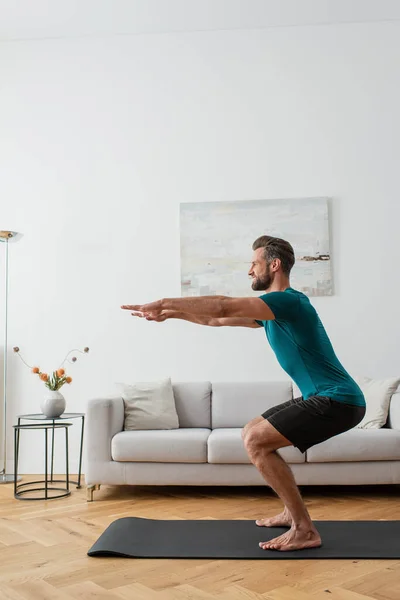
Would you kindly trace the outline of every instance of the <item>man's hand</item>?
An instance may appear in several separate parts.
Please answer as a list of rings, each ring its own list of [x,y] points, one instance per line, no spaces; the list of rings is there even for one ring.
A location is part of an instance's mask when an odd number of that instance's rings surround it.
[[[149,321],[162,322],[169,318],[172,318],[174,311],[170,311],[164,310],[159,313],[143,312],[139,312],[135,311],[131,313],[132,315],[140,318],[144,318]]]
[[[146,313],[151,314],[154,316],[160,315],[163,310],[162,303],[162,299],[154,302],[142,305],[124,305],[120,307],[125,310],[129,310],[138,313]],[[138,314],[134,316],[139,316]]]

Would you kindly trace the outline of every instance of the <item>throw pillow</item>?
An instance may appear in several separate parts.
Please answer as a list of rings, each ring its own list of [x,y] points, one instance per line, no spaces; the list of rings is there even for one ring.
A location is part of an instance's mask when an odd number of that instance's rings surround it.
[[[366,405],[366,412],[364,418],[355,428],[374,429],[382,428],[386,423],[388,415],[391,397],[396,391],[400,383],[400,377],[394,378],[375,380],[365,377],[352,377],[361,389],[365,397]]]
[[[156,430],[175,429],[179,428],[179,420],[176,410],[172,384],[170,377],[160,381],[154,382],[140,382],[132,384],[122,384],[122,396],[124,403],[124,430]]]

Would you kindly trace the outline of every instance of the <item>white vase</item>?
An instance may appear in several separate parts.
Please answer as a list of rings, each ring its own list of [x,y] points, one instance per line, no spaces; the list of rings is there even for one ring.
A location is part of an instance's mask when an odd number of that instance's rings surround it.
[[[66,406],[66,401],[63,395],[58,391],[48,390],[40,405],[42,412],[46,417],[51,418],[56,418],[61,416],[65,410]]]

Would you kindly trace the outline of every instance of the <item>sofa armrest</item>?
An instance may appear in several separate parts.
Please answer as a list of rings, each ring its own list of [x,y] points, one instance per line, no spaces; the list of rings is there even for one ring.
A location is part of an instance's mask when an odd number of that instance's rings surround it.
[[[111,441],[114,435],[122,431],[124,426],[124,403],[122,397],[106,397],[108,398],[94,399],[89,400],[86,413],[86,424],[85,424],[87,440],[86,447],[86,460],[89,462],[103,462],[111,461]]]
[[[400,430],[400,391],[398,391],[392,395],[389,408],[388,421],[388,427]]]

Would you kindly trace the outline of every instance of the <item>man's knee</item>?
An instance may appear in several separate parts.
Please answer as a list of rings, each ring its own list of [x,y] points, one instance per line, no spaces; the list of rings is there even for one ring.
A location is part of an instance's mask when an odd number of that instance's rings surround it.
[[[246,438],[251,429],[256,425],[261,422],[264,421],[264,417],[260,416],[259,416],[247,423],[242,430],[241,435],[244,442]]]
[[[270,449],[269,441],[264,432],[259,431],[258,429],[253,427],[248,432],[244,440],[244,445],[247,451],[250,456],[254,456],[260,452],[264,453]]]

